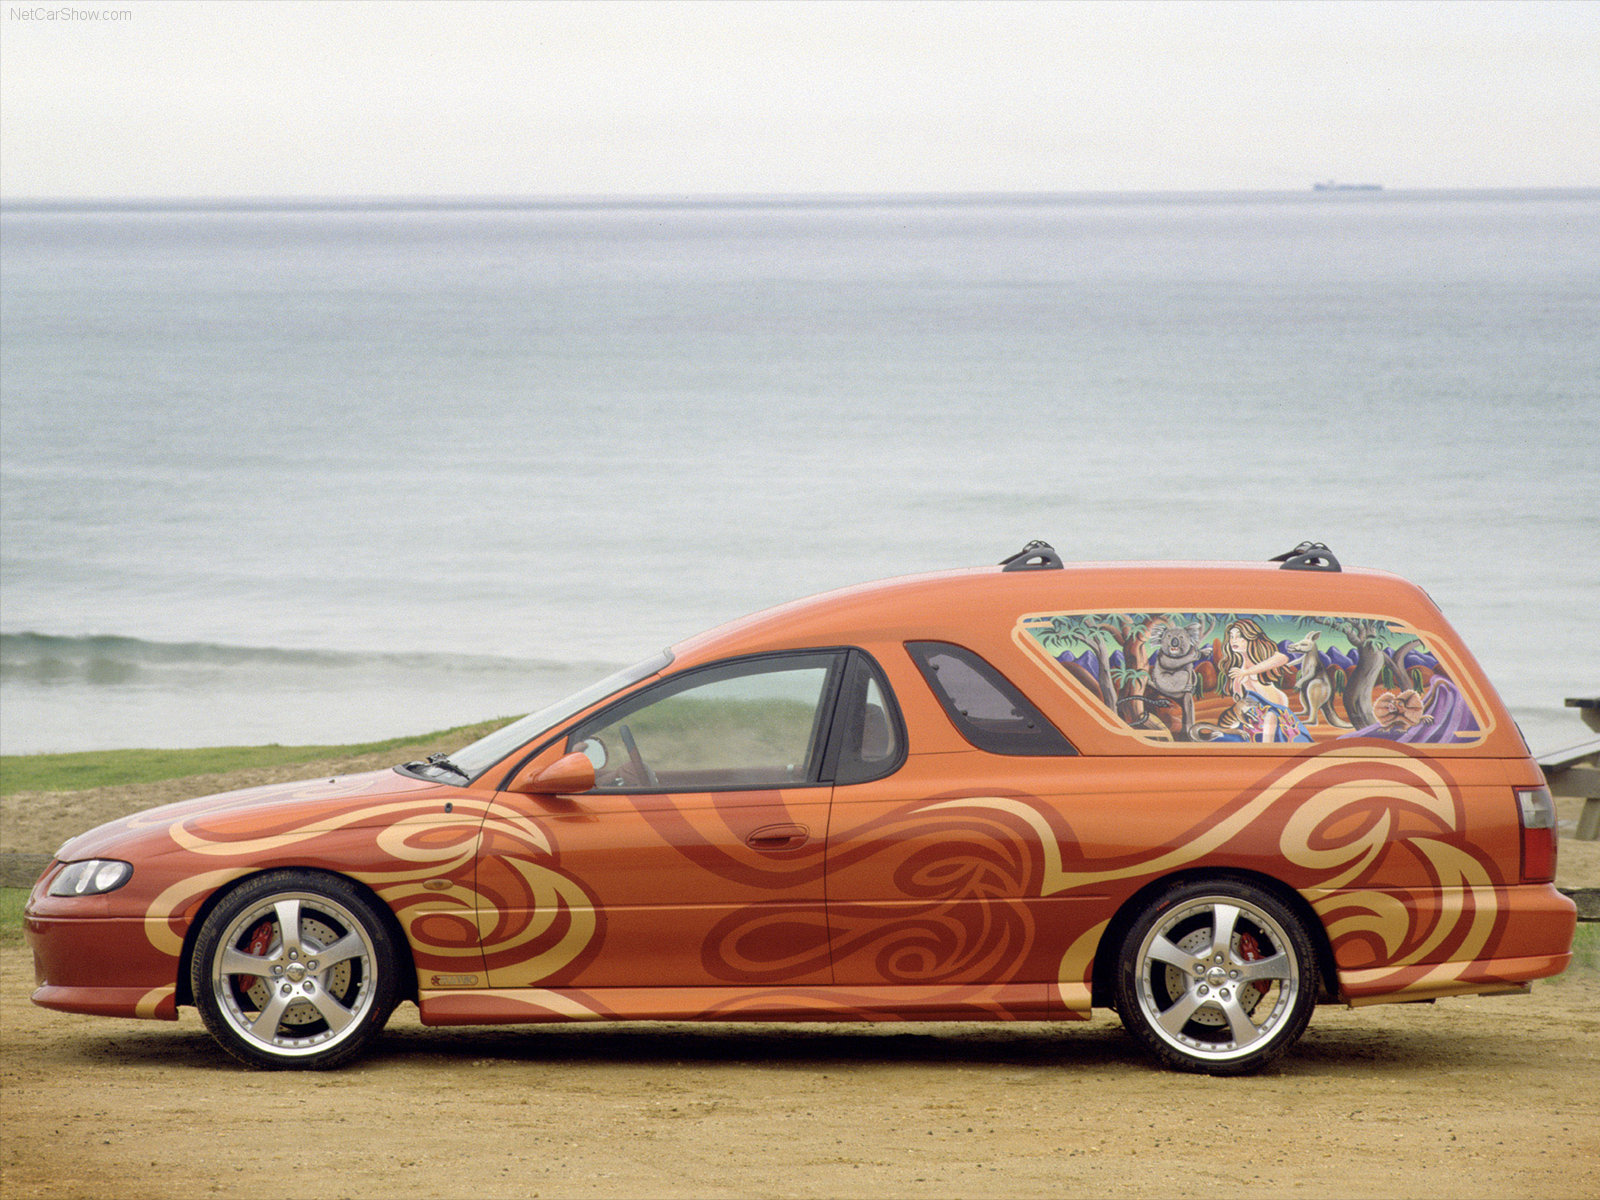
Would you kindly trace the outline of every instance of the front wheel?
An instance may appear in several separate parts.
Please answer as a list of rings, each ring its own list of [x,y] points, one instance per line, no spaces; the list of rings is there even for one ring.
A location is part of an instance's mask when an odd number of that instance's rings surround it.
[[[1272,893],[1241,880],[1191,882],[1158,896],[1138,915],[1122,944],[1115,981],[1117,1007],[1125,1028],[1169,1067],[1219,1075],[1238,1075],[1257,1071],[1279,1057],[1301,1036],[1309,1021],[1320,988],[1315,953],[1299,918]]]
[[[249,881],[227,895],[207,918],[197,939],[191,966],[192,993],[205,1026],[226,1051],[249,1065],[273,1068],[325,1068],[342,1064],[362,1052],[382,1029],[399,998],[400,960],[381,914],[355,886],[336,876],[278,870]]]

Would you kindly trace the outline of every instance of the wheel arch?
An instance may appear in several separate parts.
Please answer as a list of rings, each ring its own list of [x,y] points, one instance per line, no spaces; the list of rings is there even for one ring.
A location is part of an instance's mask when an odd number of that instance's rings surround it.
[[[415,1002],[417,998],[417,978],[412,948],[398,917],[390,906],[369,886],[354,876],[324,868],[306,867],[293,864],[282,864],[249,872],[217,888],[206,897],[186,929],[177,967],[177,988],[175,1000],[178,1005],[194,1006],[195,1001],[191,979],[194,950],[200,932],[211,913],[227,896],[257,878],[280,871],[290,871],[306,876],[336,879],[354,888],[368,900],[384,922],[403,967],[399,999]]]
[[[1324,923],[1304,896],[1275,877],[1248,869],[1196,867],[1173,873],[1150,882],[1128,897],[1112,917],[1099,941],[1093,961],[1091,980],[1091,1004],[1098,1007],[1113,1007],[1113,980],[1118,953],[1131,926],[1152,900],[1163,892],[1195,882],[1241,882],[1261,888],[1273,894],[1299,919],[1314,949],[1319,976],[1319,1002],[1336,1001],[1338,994],[1338,977],[1336,961]]]

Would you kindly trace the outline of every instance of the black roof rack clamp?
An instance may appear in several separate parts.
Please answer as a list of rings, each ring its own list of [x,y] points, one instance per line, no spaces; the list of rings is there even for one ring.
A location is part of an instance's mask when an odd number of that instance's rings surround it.
[[[1270,561],[1283,564],[1280,569],[1291,570],[1308,570],[1332,572],[1341,572],[1341,566],[1338,560],[1324,543],[1306,541],[1299,544],[1292,550],[1274,557]]]
[[[1063,569],[1062,560],[1050,544],[1041,540],[1032,540],[1022,550],[1002,560],[1000,564],[1004,571]]]

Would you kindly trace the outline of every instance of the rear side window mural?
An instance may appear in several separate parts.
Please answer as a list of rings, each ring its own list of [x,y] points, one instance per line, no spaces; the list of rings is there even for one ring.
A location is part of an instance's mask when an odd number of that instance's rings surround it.
[[[1312,743],[1359,736],[1415,744],[1470,745],[1482,740],[1485,732],[1458,684],[1421,636],[1399,621],[1367,616],[1209,612],[1048,613],[1025,616],[1018,624],[1019,641],[1039,652],[1075,688],[1089,694],[1108,726],[1152,742],[1255,743]]]

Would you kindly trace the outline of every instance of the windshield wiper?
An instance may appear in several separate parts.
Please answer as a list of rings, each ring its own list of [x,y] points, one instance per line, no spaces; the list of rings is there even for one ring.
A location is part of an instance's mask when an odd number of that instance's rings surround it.
[[[430,768],[451,773],[465,781],[470,781],[470,777],[467,772],[452,762],[446,753],[440,752],[429,756],[426,761],[413,761],[404,764],[404,768],[418,774],[422,774],[428,772]]]
[[[468,773],[452,762],[447,754],[442,751],[429,756],[426,763],[450,771],[465,780],[469,778]]]

